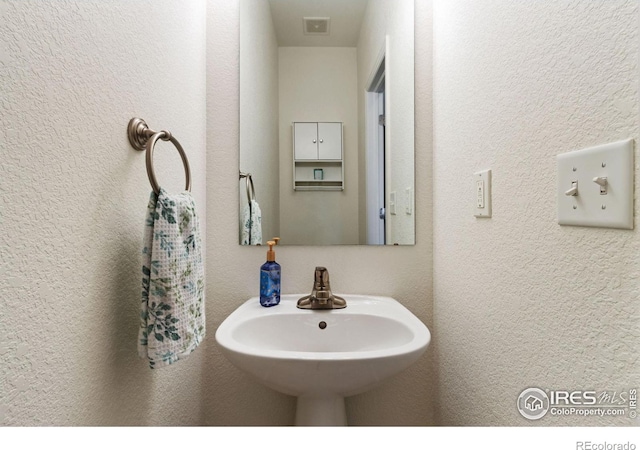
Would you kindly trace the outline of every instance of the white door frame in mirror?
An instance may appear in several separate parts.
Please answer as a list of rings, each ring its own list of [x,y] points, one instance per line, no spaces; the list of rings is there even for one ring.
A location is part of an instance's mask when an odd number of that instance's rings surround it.
[[[384,245],[387,240],[385,222],[386,210],[385,197],[386,185],[385,168],[385,138],[384,125],[381,126],[379,118],[386,113],[385,103],[386,75],[385,56],[388,45],[388,35],[385,41],[385,47],[380,52],[374,64],[373,69],[366,84],[367,88],[365,95],[365,122],[366,167],[367,245]]]

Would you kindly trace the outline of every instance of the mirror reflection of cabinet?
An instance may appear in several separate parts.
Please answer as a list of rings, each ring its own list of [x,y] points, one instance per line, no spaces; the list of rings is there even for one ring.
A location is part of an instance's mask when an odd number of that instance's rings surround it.
[[[343,143],[342,122],[293,122],[294,162],[294,190],[344,190]]]
[[[322,122],[318,123],[314,122],[294,122],[294,160],[342,160],[342,123],[338,122]]]

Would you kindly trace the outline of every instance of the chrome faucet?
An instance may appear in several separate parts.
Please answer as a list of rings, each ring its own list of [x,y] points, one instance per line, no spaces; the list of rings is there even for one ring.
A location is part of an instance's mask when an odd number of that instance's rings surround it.
[[[339,309],[347,307],[346,300],[341,297],[333,295],[330,288],[329,274],[327,269],[324,267],[316,267],[315,270],[313,290],[310,295],[300,298],[297,303],[297,307],[303,309]]]

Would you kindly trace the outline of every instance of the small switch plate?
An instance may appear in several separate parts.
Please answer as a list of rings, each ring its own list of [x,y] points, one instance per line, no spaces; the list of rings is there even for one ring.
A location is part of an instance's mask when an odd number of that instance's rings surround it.
[[[394,191],[389,194],[389,213],[392,215],[396,215],[396,192]]]
[[[474,173],[474,216],[480,218],[490,218],[492,215],[491,200],[491,169]]]
[[[634,155],[634,141],[630,139],[557,155],[557,207],[558,223],[563,225],[628,229],[633,229]],[[573,182],[577,182],[577,195],[566,195],[567,191],[571,189]],[[605,190],[597,181],[606,177]]]

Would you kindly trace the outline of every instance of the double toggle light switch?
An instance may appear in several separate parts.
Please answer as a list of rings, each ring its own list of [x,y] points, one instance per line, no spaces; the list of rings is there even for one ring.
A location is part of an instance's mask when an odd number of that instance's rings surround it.
[[[599,177],[595,177],[591,180],[599,186],[599,191],[600,195],[607,195],[607,177],[597,176]],[[564,192],[566,196],[578,196],[578,181],[572,181],[571,188]]]
[[[557,156],[558,172],[558,224],[566,225],[633,229],[633,139],[613,143],[562,154]]]

